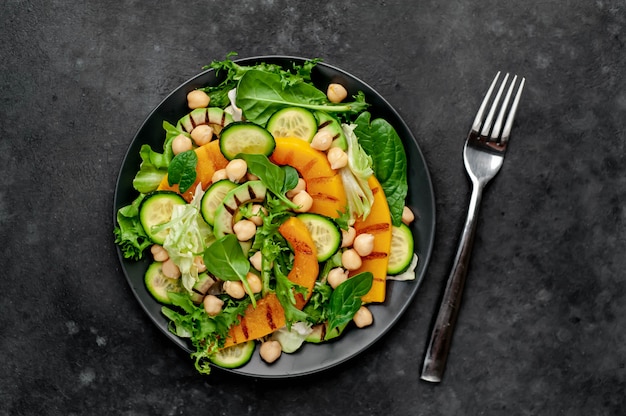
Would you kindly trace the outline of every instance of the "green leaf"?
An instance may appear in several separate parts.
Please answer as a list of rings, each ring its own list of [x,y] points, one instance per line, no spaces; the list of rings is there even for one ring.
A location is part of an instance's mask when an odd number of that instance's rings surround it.
[[[250,269],[250,262],[244,253],[239,242],[234,234],[229,234],[212,243],[204,252],[204,261],[208,272],[222,280],[229,281],[241,281],[253,304],[256,308],[256,300],[247,280],[247,274]]]
[[[177,155],[173,158],[168,167],[168,181],[169,185],[179,184],[179,189],[181,193],[185,192],[192,186],[196,179],[196,168],[198,160],[197,155],[194,150],[188,150]]]
[[[244,279],[250,268],[250,263],[244,254],[240,244],[234,234],[229,234],[213,242],[204,252],[204,261],[208,272],[222,280],[235,281]]]
[[[285,193],[293,189],[297,186],[299,179],[299,175],[297,171],[294,167],[287,165],[282,166],[284,173],[284,180],[281,193]]]
[[[374,172],[381,185],[387,199],[392,219],[392,223],[397,226],[401,223],[402,212],[408,190],[407,177],[407,162],[404,147],[401,139],[393,127],[386,120],[379,118],[372,120],[370,112],[364,112],[355,121],[357,126],[354,130],[361,146],[372,159]]]
[[[291,167],[280,167],[271,162],[265,155],[259,154],[238,154],[237,157],[245,160],[247,164],[249,172],[258,177],[263,184],[287,206],[293,209],[299,207],[286,197],[285,193],[296,185],[298,180],[298,175],[296,170]]]
[[[151,240],[147,236],[139,220],[138,208],[145,195],[140,194],[132,203],[119,209],[116,216],[118,225],[114,229],[115,243],[119,245],[124,258],[136,260],[140,260],[143,256],[145,249],[152,245]]]
[[[352,319],[362,304],[361,297],[369,291],[372,285],[373,277],[372,272],[364,272],[356,275],[345,281],[335,288],[330,298],[328,316],[329,316],[328,327],[331,330],[346,324]]]

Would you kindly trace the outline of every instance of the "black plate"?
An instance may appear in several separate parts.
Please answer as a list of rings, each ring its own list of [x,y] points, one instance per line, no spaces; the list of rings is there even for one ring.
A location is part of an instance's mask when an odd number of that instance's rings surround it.
[[[312,71],[312,81],[324,92],[328,83],[337,82],[347,87],[350,96],[360,91],[364,91],[373,118],[382,117],[393,125],[404,143],[408,160],[408,179],[409,185],[408,204],[416,214],[416,220],[412,225],[419,262],[416,272],[416,280],[404,282],[389,282],[386,301],[382,304],[369,306],[374,318],[374,325],[360,330],[350,328],[336,341],[323,344],[306,344],[294,354],[285,354],[275,363],[268,365],[261,360],[257,351],[249,363],[239,369],[225,370],[241,375],[265,378],[283,378],[306,375],[327,369],[344,362],[362,352],[384,335],[398,320],[414,297],[425,274],[434,242],[435,218],[435,204],[433,188],[425,160],[416,140],[405,123],[388,102],[368,85],[343,70],[320,62]],[[114,222],[118,208],[130,203],[138,195],[132,186],[132,181],[139,168],[141,160],[139,154],[140,146],[147,143],[160,152],[165,135],[162,126],[163,119],[175,124],[177,120],[189,111],[186,105],[186,96],[189,91],[208,85],[215,85],[220,81],[212,69],[199,74],[176,89],[156,107],[143,123],[130,145],[121,167],[114,197]],[[151,319],[166,336],[186,351],[191,352],[188,342],[170,333],[167,328],[167,321],[160,311],[161,306],[148,293],[142,280],[150,259],[135,262],[124,259],[118,247],[118,253],[123,271],[136,298]],[[290,69],[293,63],[303,64],[304,58],[278,56],[263,56],[238,60],[243,66],[262,62],[273,63]]]

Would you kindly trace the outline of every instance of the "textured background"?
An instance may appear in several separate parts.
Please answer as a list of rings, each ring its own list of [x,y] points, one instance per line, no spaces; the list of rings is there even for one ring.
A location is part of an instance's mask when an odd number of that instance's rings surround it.
[[[623,1],[502,2],[497,0],[292,2],[279,0],[247,1],[4,1],[0,4],[0,234],[0,306],[0,414],[213,415],[275,414],[286,415],[503,415],[622,415],[626,382],[626,257],[625,78],[626,8]],[[143,119],[171,91],[214,59],[222,59],[232,50],[242,57],[275,54],[318,57],[365,80],[395,106],[413,131],[427,159],[437,198],[436,246],[423,285],[404,316],[388,335],[350,363],[315,377],[279,382],[245,379],[216,372],[208,378],[197,375],[186,354],[164,337],[141,310],[123,277],[112,240],[112,204],[116,178],[127,147]],[[418,380],[424,351],[467,207],[469,187],[460,156],[463,141],[484,90],[499,69],[523,74],[528,79],[506,164],[485,195],[466,294],[444,382],[436,386]]]

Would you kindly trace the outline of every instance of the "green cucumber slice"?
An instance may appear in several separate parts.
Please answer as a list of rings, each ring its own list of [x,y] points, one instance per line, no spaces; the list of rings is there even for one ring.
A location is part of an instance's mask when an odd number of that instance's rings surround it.
[[[296,107],[288,107],[275,112],[269,119],[267,125],[267,130],[275,137],[297,137],[308,142],[312,140],[317,131],[317,121],[312,113],[304,108]]]
[[[166,277],[162,272],[162,262],[152,262],[146,271],[144,278],[144,282],[149,293],[159,302],[163,304],[171,304],[171,300],[169,299],[168,292],[182,293],[184,289],[181,283],[180,279],[174,279]]]
[[[238,184],[225,179],[226,180],[221,180],[214,183],[209,187],[203,196],[201,202],[201,215],[207,224],[214,226],[215,212],[222,202],[226,194],[238,186]]]
[[[255,341],[248,341],[248,342],[237,344],[219,351],[209,358],[212,363],[221,367],[230,369],[240,367],[247,363],[250,360],[255,349]]]
[[[335,223],[329,218],[322,215],[311,213],[305,213],[297,216],[305,225],[309,231],[316,247],[318,263],[328,260],[339,248],[341,244],[341,233]]]
[[[229,234],[233,233],[233,226],[235,218],[241,205],[250,202],[259,202],[265,200],[266,193],[267,189],[261,181],[248,181],[229,191],[218,206],[215,211],[213,231],[217,239]]]
[[[412,233],[409,227],[402,223],[400,226],[392,226],[392,234],[390,254],[388,263],[387,272],[390,275],[396,275],[405,271],[409,266],[413,257],[414,247],[414,241]]]
[[[227,160],[233,160],[239,153],[271,155],[274,150],[276,144],[274,138],[269,131],[254,123],[250,122],[235,122],[228,125],[223,129],[219,140],[221,152]]]
[[[177,123],[177,129],[185,131],[186,133],[190,133],[196,126],[206,124],[211,126],[215,134],[219,135],[223,128],[234,121],[231,115],[219,108],[215,107],[210,107],[208,108],[198,108],[193,110],[181,118]]]
[[[170,221],[174,205],[185,205],[186,203],[182,196],[175,192],[171,191],[154,191],[146,196],[142,202],[139,209],[139,214],[140,222],[149,239],[154,243],[162,245],[169,230],[163,230],[157,233],[153,231],[153,227]]]

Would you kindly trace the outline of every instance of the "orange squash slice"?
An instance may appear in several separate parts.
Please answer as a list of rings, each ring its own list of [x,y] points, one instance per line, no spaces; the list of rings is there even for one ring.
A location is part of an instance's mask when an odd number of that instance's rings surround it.
[[[349,277],[362,272],[368,271],[373,274],[373,281],[371,289],[362,299],[363,303],[384,302],[386,293],[386,284],[387,268],[391,244],[392,223],[388,204],[381,185],[375,177],[371,176],[367,182],[374,195],[374,201],[370,213],[365,220],[357,219],[354,225],[357,235],[364,233],[369,233],[374,235],[374,248],[371,254],[362,258],[362,264],[360,268],[354,271],[350,272]]]
[[[186,201],[190,202],[194,195],[195,189],[200,182],[205,191],[211,183],[213,175],[217,170],[225,168],[228,162],[221,153],[218,140],[214,140],[204,145],[196,148],[195,152],[198,158],[196,169],[196,179],[193,185],[185,192],[181,194]],[[178,184],[170,185],[166,174],[157,188],[159,190],[171,190],[180,194]]]
[[[306,189],[313,199],[313,205],[310,212],[328,216],[334,218],[339,218],[339,212],[344,212],[347,208],[347,199],[341,178],[337,172],[332,169],[324,153],[310,147],[309,143],[298,138],[292,137],[275,138],[276,146],[269,160],[279,165],[289,165],[295,168],[306,183]]]

